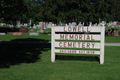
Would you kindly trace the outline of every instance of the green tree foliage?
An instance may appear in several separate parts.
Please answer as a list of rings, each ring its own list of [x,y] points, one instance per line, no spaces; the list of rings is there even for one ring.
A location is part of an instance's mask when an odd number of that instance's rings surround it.
[[[1,11],[0,14],[0,18],[4,18],[6,21],[15,20],[13,21],[21,19],[23,23],[24,22],[28,22],[31,18],[34,24],[40,21],[48,22],[52,22],[56,23],[60,22],[65,23],[74,22],[72,21],[81,22],[85,22],[90,23],[88,22],[98,23],[99,21],[99,19],[106,21],[120,21],[120,5],[120,0],[5,0],[1,0],[0,3],[0,7]]]
[[[1,10],[0,14],[0,18],[3,18],[6,22],[15,21],[19,19],[21,19],[21,18],[24,13],[26,9],[26,6],[25,8],[23,0],[1,0],[0,3],[1,3],[0,6]]]

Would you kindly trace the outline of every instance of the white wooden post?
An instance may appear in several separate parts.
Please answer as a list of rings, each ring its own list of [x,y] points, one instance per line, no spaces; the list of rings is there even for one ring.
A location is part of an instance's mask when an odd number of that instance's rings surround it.
[[[52,36],[51,34],[52,39],[51,46],[51,62],[55,62],[55,46],[54,48],[55,41],[54,37],[55,33],[54,27],[52,26],[51,30]]]
[[[101,29],[101,43],[100,56],[100,64],[104,64],[104,42],[105,32],[105,28],[104,23]]]

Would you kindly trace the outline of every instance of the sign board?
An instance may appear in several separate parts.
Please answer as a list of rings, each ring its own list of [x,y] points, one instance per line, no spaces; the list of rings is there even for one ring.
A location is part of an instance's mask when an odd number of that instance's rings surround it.
[[[93,54],[100,55],[100,64],[104,64],[104,41],[105,31],[104,33],[105,28],[103,24],[102,28],[101,26],[99,27],[86,27],[88,26],[80,27],[82,26],[70,27],[71,26],[63,27],[58,26],[56,27],[52,27],[51,31],[52,33],[51,38],[52,42],[50,43],[52,43],[51,48],[51,61],[54,62],[55,62],[55,53],[66,53],[81,54]],[[71,50],[71,48],[81,48],[81,49],[85,48],[86,50],[75,50]],[[70,48],[69,50],[63,49],[56,49],[57,47],[62,48]],[[96,50],[88,50],[86,49],[99,49],[99,52],[98,50],[94,51]],[[77,41],[76,43],[76,40],[80,40],[80,42]],[[61,41],[55,41],[57,40],[63,40]],[[73,41],[70,41],[71,40]],[[97,41],[99,42],[96,42]]]

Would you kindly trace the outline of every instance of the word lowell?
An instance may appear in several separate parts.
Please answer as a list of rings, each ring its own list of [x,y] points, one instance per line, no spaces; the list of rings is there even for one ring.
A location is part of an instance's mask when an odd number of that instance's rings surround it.
[[[79,27],[81,26],[77,27],[64,27],[64,32],[91,32],[88,30],[88,26],[87,28],[83,27]]]

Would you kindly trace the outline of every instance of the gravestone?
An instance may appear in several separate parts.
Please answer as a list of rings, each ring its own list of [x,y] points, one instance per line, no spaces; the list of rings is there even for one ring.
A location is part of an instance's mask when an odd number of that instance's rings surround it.
[[[48,24],[46,21],[46,29]]]
[[[120,26],[120,22],[117,22],[116,25],[119,26]]]
[[[58,26],[61,26],[62,24],[63,23],[59,22]]]
[[[46,29],[46,24],[44,22],[43,25],[44,29]]]
[[[92,25],[92,22],[89,22],[89,27],[93,26]]]
[[[70,24],[69,22],[69,26],[72,26],[71,22]]]
[[[114,20],[113,25],[116,25],[117,23],[117,21],[115,21]]]
[[[119,32],[118,29],[108,29],[108,36],[119,36]]]
[[[84,25],[84,21],[82,25],[83,27]]]
[[[66,23],[65,26],[68,26]]]
[[[25,33],[28,33],[28,29],[26,28],[21,28],[20,27],[19,32]]]
[[[65,26],[67,24],[63,24],[60,26]]]
[[[1,23],[1,26],[6,26],[6,23]]]
[[[24,25],[26,28],[28,26],[25,22]]]
[[[33,29],[36,29],[37,27],[34,23]]]
[[[1,23],[1,26],[3,26],[3,23]]]
[[[102,21],[102,24],[106,24],[106,22],[104,21]]]
[[[20,22],[21,21],[17,21],[17,27],[20,28],[21,27]]]
[[[78,26],[81,26],[82,25],[80,21],[78,24]]]
[[[109,27],[112,25],[108,24],[108,28]]]
[[[44,22],[41,22],[41,27],[39,32],[42,33],[44,33],[44,31],[43,28],[44,30],[43,23]]]
[[[77,25],[76,22],[71,22],[73,23],[70,25],[75,26]]]
[[[13,25],[10,25],[10,27],[13,27]]]
[[[41,22],[39,22],[38,27],[39,30],[41,26]]]
[[[22,32],[13,32],[13,35],[22,35]]]
[[[38,33],[29,33],[30,36],[38,36],[40,34]]]
[[[6,23],[3,23],[3,26],[6,26]]]
[[[106,24],[103,26],[108,27],[108,25]]]
[[[31,29],[31,19],[29,23],[30,27]]]
[[[49,22],[47,26],[47,28],[51,28],[52,26],[52,22]]]
[[[54,24],[51,25],[54,26]]]
[[[0,35],[5,35],[5,33],[0,33]]]

